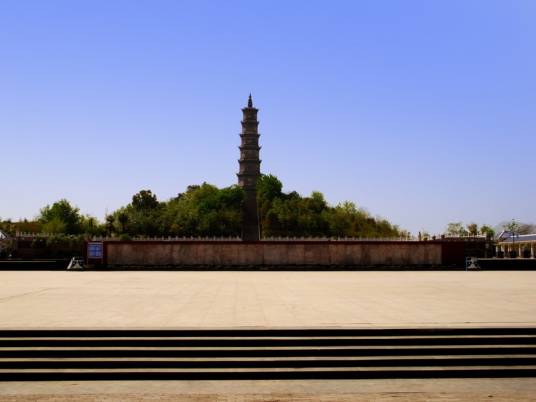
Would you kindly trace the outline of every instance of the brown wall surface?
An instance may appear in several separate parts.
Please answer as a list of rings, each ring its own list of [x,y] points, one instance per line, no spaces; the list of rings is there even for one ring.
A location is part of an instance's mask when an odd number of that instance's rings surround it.
[[[390,241],[264,241],[257,242],[224,241],[105,241],[106,264],[113,266],[270,266],[308,266],[321,265],[354,266],[387,265],[395,266],[412,265],[442,265],[442,246],[440,242]]]
[[[47,239],[48,238],[43,237],[39,238],[16,238],[12,239],[12,255],[14,258],[27,259],[41,259],[70,258],[74,256],[84,256],[86,248],[83,240],[70,242],[64,242],[48,244]]]

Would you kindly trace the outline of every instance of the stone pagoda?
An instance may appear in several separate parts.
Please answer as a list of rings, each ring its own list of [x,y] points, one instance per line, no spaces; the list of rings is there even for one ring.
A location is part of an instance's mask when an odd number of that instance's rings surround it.
[[[260,233],[258,212],[256,194],[256,187],[257,181],[260,176],[260,167],[259,150],[260,152],[257,114],[258,109],[253,107],[252,97],[250,93],[247,106],[242,109],[243,114],[241,138],[239,166],[238,181],[239,186],[244,190],[245,196],[242,208],[242,240],[247,241],[258,241],[260,238]]]

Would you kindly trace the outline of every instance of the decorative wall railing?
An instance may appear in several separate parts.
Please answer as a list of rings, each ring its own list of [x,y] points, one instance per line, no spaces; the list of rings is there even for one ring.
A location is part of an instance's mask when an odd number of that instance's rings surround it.
[[[59,235],[73,238],[83,236],[92,241],[119,241],[123,240],[144,241],[241,241],[240,237],[236,236],[225,237],[217,236],[201,236],[197,237],[189,236],[101,236],[79,235],[65,235],[49,233],[39,233],[19,232],[13,238],[25,238],[29,239],[36,238],[47,238],[54,237]],[[262,237],[261,241],[364,241],[371,242],[376,241],[380,242],[385,241],[417,241],[416,237],[384,237],[380,238],[358,237],[319,237],[309,236],[311,237],[283,236]],[[454,236],[437,235],[428,237],[422,239],[422,241],[432,241],[436,240],[449,241],[457,241],[461,240],[470,241],[486,241],[486,236]]]

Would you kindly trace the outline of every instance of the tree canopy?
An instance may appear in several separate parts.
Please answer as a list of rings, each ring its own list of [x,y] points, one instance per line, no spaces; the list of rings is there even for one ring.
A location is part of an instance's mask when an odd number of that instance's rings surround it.
[[[362,237],[367,238],[406,237],[410,235],[384,219],[371,217],[365,210],[357,208],[354,203],[346,202],[331,207],[326,201],[322,193],[314,190],[309,197],[302,197],[297,192],[282,193],[282,184],[274,175],[262,175],[257,186],[261,230],[264,237],[279,236],[283,237],[287,236],[338,237]]]
[[[188,186],[186,191],[165,202],[159,202],[150,190],[143,190],[134,195],[130,204],[119,209],[106,218],[106,226],[108,234],[146,235],[151,236],[163,235],[168,236],[239,236],[241,227],[240,208],[243,196],[242,191],[237,185],[220,189],[204,182],[201,186],[197,185]]]
[[[241,205],[244,197],[243,190],[236,185],[222,188],[206,183],[199,185],[189,185],[186,191],[167,201],[158,201],[155,195],[149,190],[142,190],[133,196],[130,204],[120,208],[107,217],[104,224],[104,231],[110,235],[183,236],[190,237],[203,236],[233,237],[241,235]],[[283,193],[283,184],[274,175],[262,175],[258,182],[257,193],[262,237],[366,237],[371,238],[408,236],[408,234],[386,220],[372,217],[365,211],[348,202],[335,206],[329,206],[321,192],[313,192],[309,197],[302,197],[296,192]]]
[[[470,223],[464,226],[463,222],[452,222],[448,224],[444,234],[448,236],[462,237],[467,236],[472,236],[474,237],[480,235],[485,236],[488,238],[492,238],[495,234],[495,230],[490,226],[485,224],[479,227],[477,223]]]
[[[243,191],[238,185],[222,188],[206,183],[188,186],[185,191],[166,201],[160,201],[151,190],[145,189],[133,195],[130,203],[119,208],[107,216],[102,224],[95,218],[81,214],[78,208],[63,199],[42,208],[36,222],[40,230],[48,233],[81,234],[121,236],[203,236],[233,237],[241,235],[241,207],[244,197]],[[409,233],[400,229],[384,219],[371,216],[368,212],[351,202],[344,202],[334,206],[329,204],[322,193],[315,191],[308,196],[303,196],[294,191],[283,193],[283,183],[274,175],[262,175],[258,181],[257,194],[262,237],[353,237],[372,238],[409,237]]]
[[[0,229],[13,235],[17,232],[40,232],[61,235],[103,235],[124,237],[143,236],[220,237],[237,237],[241,235],[241,207],[244,197],[243,191],[238,185],[222,188],[206,183],[199,185],[189,185],[185,191],[166,201],[160,201],[151,190],[145,189],[133,195],[130,203],[119,208],[105,217],[104,223],[100,223],[95,217],[81,214],[78,208],[64,198],[42,208],[36,219],[13,222],[9,220],[0,221]],[[338,237],[375,238],[412,237],[408,232],[382,218],[372,216],[365,210],[348,201],[331,206],[321,192],[314,191],[308,196],[303,196],[294,191],[284,192],[282,183],[275,175],[261,175],[257,187],[257,200],[262,237]],[[446,236],[472,236],[483,235],[490,238],[503,229],[512,230],[519,234],[536,233],[536,225],[513,220],[494,227],[474,223],[450,222],[445,231]],[[429,238],[428,233],[422,232],[420,238]]]
[[[77,207],[73,206],[66,199],[62,199],[41,209],[37,221],[40,225],[42,232],[58,234],[99,234],[101,230],[99,223],[97,219],[88,215],[82,215]]]

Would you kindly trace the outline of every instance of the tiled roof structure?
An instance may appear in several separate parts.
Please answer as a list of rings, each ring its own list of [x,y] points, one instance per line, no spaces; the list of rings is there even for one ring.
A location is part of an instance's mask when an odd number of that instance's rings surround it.
[[[498,240],[500,243],[505,242],[512,242],[512,240],[519,243],[528,242],[536,242],[536,234],[527,234],[521,235],[515,234],[509,231],[503,231],[499,236]]]

